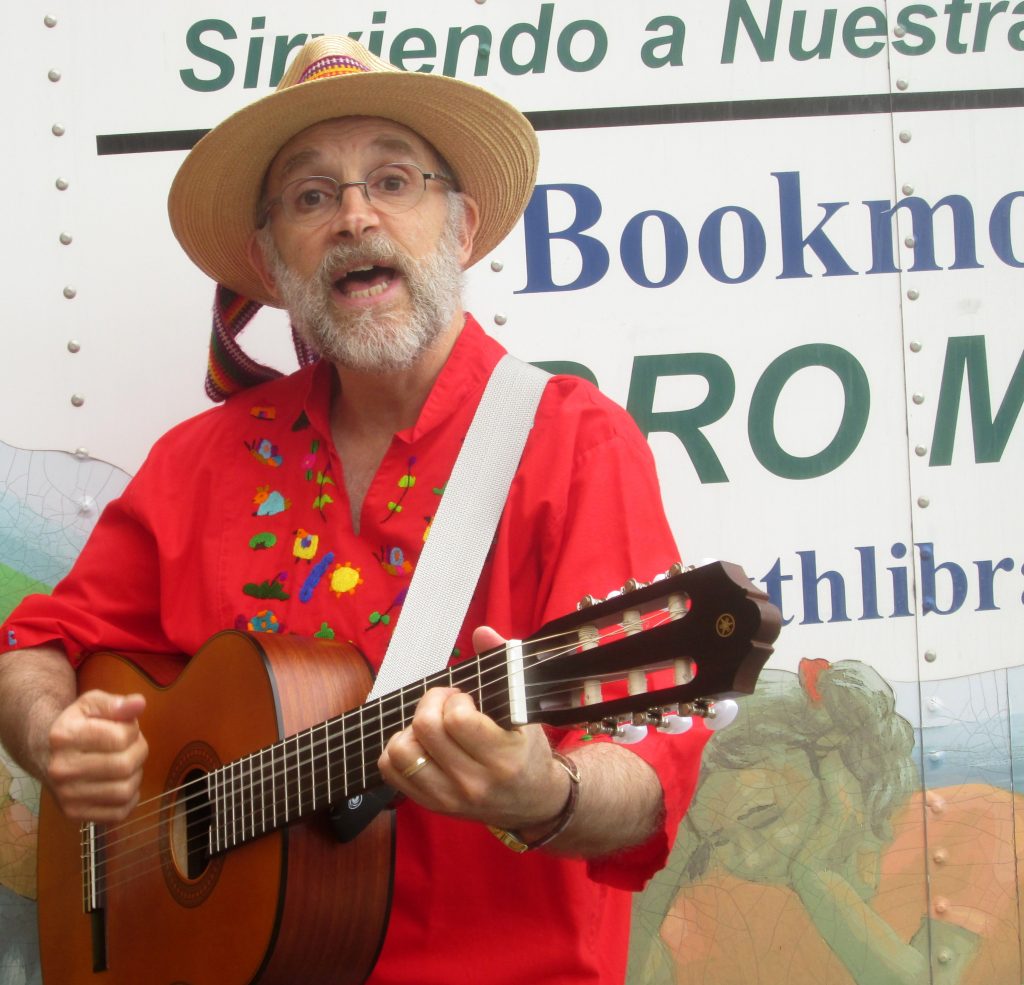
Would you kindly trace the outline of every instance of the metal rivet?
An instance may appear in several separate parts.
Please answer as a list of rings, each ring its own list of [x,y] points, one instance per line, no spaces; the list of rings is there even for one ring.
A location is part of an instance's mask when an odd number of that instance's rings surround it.
[[[906,29],[901,25],[897,25],[894,29],[893,33],[896,37],[900,38],[904,37],[906,33]]]
[[[935,814],[941,814],[945,811],[946,805],[945,799],[939,795],[928,792],[926,796],[928,808]]]
[[[904,91],[908,88],[909,84],[907,80],[903,79],[897,79],[896,85],[899,90]]]
[[[58,123],[56,123],[51,127],[51,131],[55,136],[59,137],[64,135],[66,131],[64,126]]]
[[[507,316],[500,314],[496,314],[494,317],[495,324],[500,325],[505,325],[507,321]]]
[[[905,130],[899,132],[899,138],[900,142],[905,143],[909,143],[912,138],[910,131]]]
[[[917,300],[920,296],[919,292],[915,289],[911,289],[907,291],[907,298],[910,300]]]
[[[915,454],[919,457],[924,457],[927,453],[927,447],[922,445],[917,445],[915,448]]]
[[[932,858],[935,863],[940,865],[946,863],[948,860],[948,853],[945,849],[939,848],[933,853]]]
[[[917,499],[917,505],[922,508],[928,508],[930,504],[930,498],[922,496]]]
[[[59,242],[64,245],[69,245],[73,242],[71,234],[66,233],[61,233],[59,236]]]
[[[81,460],[89,459],[89,454],[88,450],[84,447],[78,447],[74,453],[75,457]]]
[[[920,393],[915,393],[912,397],[913,404],[920,405],[925,402],[925,396]]]
[[[954,954],[949,948],[941,948],[937,953],[937,959],[939,963],[944,965],[949,963],[953,960]]]
[[[96,504],[94,498],[87,496],[83,496],[78,502],[78,514],[84,516],[93,516],[96,512]]]
[[[902,187],[902,192],[905,196],[909,196],[914,194],[914,187],[909,184],[904,184]]]
[[[63,290],[63,296],[67,299],[72,299],[76,297],[77,291],[74,287],[66,286]]]
[[[50,69],[47,76],[51,82],[58,82],[61,78],[61,72],[55,69]]]
[[[943,703],[941,699],[936,696],[932,696],[927,699],[926,706],[929,711],[934,713],[943,709]]]
[[[914,340],[909,343],[909,347],[912,352],[917,353],[922,350],[922,344],[918,341]]]
[[[73,394],[71,398],[71,402],[73,406],[80,407],[84,405],[85,399],[83,395],[79,394]]]
[[[497,260],[493,260],[490,265],[491,270],[495,272],[501,272],[503,269],[503,263]]]
[[[69,182],[62,178],[57,178],[55,184],[56,188],[62,191],[66,190],[69,186]]]
[[[924,658],[926,662],[932,663],[936,661],[937,657],[936,651],[932,650],[927,650],[924,654]]]
[[[51,28],[55,27],[58,23],[56,18],[51,15],[46,15],[43,22],[46,27]]]
[[[77,353],[80,351],[81,347],[80,343],[77,340],[73,339],[67,343],[67,350],[72,353]]]
[[[916,247],[916,241],[913,236],[909,236],[904,239],[905,246],[912,249]]]
[[[938,763],[942,761],[944,757],[943,751],[934,750],[936,751],[931,751],[928,755],[929,760],[934,763]]]
[[[476,0],[476,3],[481,5],[485,3],[487,1],[485,0]]]

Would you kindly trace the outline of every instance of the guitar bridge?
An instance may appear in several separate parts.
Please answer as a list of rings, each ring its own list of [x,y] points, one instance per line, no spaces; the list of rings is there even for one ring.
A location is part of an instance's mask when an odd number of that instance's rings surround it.
[[[81,846],[83,901],[83,912],[89,917],[91,926],[92,958],[92,971],[101,972],[107,969],[106,929],[105,912],[103,905],[103,888],[100,881],[102,868],[102,860],[95,822],[87,822],[81,825]]]

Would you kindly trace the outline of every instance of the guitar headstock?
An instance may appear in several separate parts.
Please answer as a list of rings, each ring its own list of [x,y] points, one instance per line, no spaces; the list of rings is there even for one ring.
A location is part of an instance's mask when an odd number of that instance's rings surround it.
[[[781,613],[735,563],[715,562],[686,570],[676,568],[647,585],[630,584],[604,601],[584,600],[576,612],[550,622],[522,643],[522,685],[513,703],[513,722],[541,722],[558,726],[586,723],[591,734],[622,734],[623,727],[651,725],[671,731],[675,716],[713,715],[713,701],[751,693],[781,628]]]

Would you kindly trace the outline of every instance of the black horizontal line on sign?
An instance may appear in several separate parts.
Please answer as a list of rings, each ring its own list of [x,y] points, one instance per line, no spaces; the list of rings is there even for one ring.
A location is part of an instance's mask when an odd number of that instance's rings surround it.
[[[906,92],[725,101],[700,103],[590,108],[529,112],[525,114],[537,131],[544,131],[686,123],[916,112],[1009,108],[1024,106],[1024,87],[1013,88],[915,93]],[[208,130],[187,130],[97,135],[97,154],[104,155],[189,150]]]

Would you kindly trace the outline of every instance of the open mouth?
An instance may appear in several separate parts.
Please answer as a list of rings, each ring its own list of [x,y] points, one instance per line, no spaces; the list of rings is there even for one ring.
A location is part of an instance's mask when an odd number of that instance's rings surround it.
[[[350,269],[334,280],[334,288],[348,298],[357,299],[369,298],[383,293],[390,285],[397,275],[395,268],[373,265],[365,265]]]

